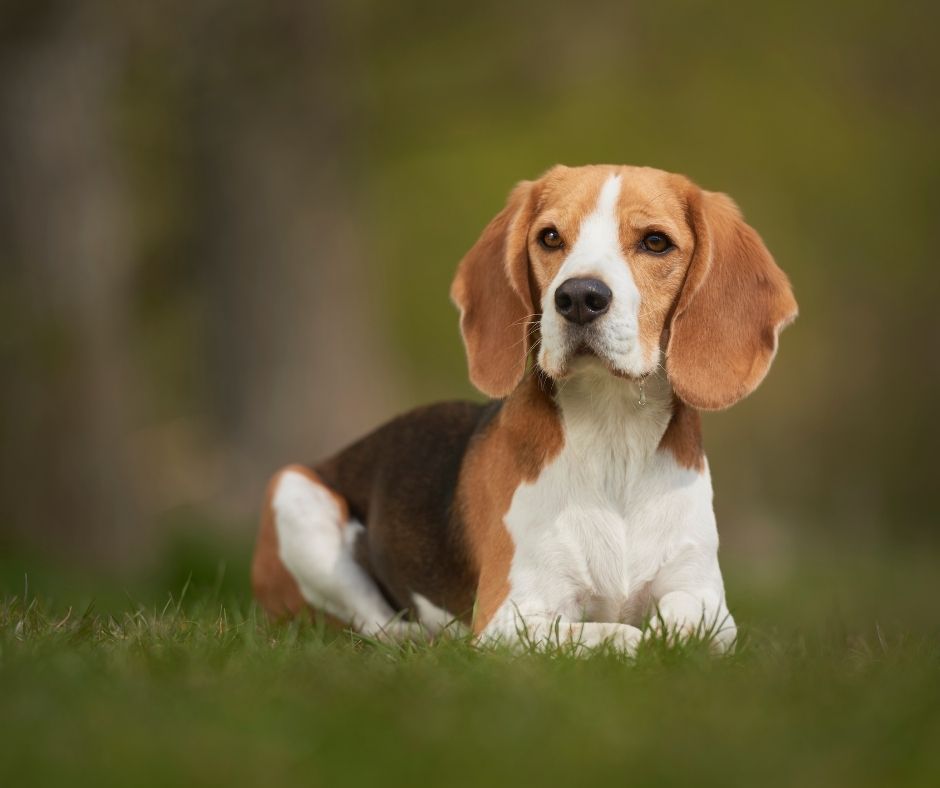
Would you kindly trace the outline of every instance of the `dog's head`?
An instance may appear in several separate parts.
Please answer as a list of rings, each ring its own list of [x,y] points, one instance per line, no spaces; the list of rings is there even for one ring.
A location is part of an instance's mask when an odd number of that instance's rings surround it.
[[[596,357],[613,374],[639,381],[663,363],[674,392],[687,404],[700,409],[722,409],[752,392],[764,377],[775,354],[779,331],[796,317],[797,307],[788,281],[755,231],[745,223],[733,200],[722,194],[704,191],[684,177],[654,169],[620,166],[555,167],[537,181],[521,182],[459,265],[450,294],[461,311],[461,329],[467,351],[472,382],[494,398],[507,395],[522,379],[530,352],[543,372],[556,381],[576,372],[583,356]]]

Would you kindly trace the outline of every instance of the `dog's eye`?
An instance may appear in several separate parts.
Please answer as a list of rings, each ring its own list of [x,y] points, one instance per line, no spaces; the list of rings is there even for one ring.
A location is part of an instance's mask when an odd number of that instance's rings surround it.
[[[552,226],[541,231],[539,237],[539,241],[542,246],[548,249],[552,250],[561,248],[564,244],[562,239],[557,229]]]
[[[661,254],[671,249],[673,245],[669,237],[661,233],[650,233],[643,238],[642,245],[648,251],[655,254]]]

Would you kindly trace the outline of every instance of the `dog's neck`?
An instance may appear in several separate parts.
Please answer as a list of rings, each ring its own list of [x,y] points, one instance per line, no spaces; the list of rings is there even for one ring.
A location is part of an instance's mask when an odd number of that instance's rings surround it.
[[[672,389],[664,372],[661,368],[641,381],[615,376],[600,361],[587,357],[577,359],[564,379],[555,382],[554,397],[560,411],[565,428],[566,440],[582,444],[584,450],[609,446],[619,454],[628,456],[632,462],[642,462],[652,457],[662,441],[678,407]]]

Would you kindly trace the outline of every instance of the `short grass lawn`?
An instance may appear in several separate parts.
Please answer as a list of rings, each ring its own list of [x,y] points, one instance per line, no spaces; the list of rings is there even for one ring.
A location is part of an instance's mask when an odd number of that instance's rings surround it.
[[[6,588],[0,604],[0,785],[451,786],[624,785],[867,786],[940,785],[940,583],[931,560],[871,558],[843,560],[836,571],[827,560],[773,578],[730,572],[729,597],[743,631],[735,654],[717,659],[697,644],[650,643],[632,660],[604,652],[582,660],[563,653],[518,655],[476,648],[467,638],[443,638],[434,643],[396,647],[372,643],[309,622],[273,626],[253,607],[241,575],[234,584],[190,583],[145,604],[128,597],[43,595],[41,587]]]

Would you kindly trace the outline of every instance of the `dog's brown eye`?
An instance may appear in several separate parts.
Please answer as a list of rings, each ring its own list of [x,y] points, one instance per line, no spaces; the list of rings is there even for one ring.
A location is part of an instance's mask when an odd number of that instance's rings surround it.
[[[655,254],[661,254],[672,248],[672,242],[665,234],[659,233],[650,233],[645,236],[642,242],[643,246],[646,250]]]
[[[558,231],[554,227],[550,227],[543,230],[539,236],[539,241],[544,248],[551,249],[557,249],[563,247],[563,241]]]

